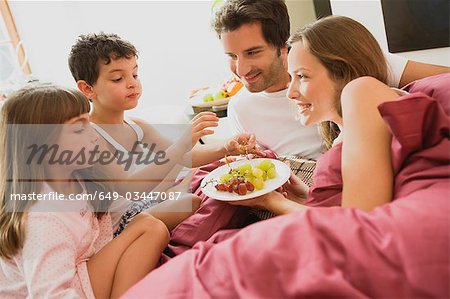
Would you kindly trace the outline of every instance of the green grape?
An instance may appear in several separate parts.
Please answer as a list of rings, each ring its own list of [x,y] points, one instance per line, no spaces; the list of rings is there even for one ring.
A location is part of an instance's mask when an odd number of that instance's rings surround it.
[[[263,176],[264,172],[264,171],[258,168],[254,168],[256,169],[253,169],[252,173],[254,177],[259,178],[261,178]]]
[[[262,161],[257,167],[262,170],[266,171],[273,167],[274,167],[274,165],[270,160],[266,159]]]
[[[267,176],[267,172],[265,171],[263,171],[263,176],[262,174],[263,181],[266,181],[268,177]]]
[[[245,180],[253,184],[255,178],[252,174],[248,173],[244,175]]]
[[[202,99],[204,103],[205,102],[210,102],[214,101],[214,98],[212,94],[208,93],[209,94],[204,95]]]
[[[270,180],[271,179],[275,178],[277,174],[276,171],[275,167],[270,168],[267,172],[267,176]]]
[[[260,190],[263,189],[264,185],[264,182],[262,178],[255,178],[253,183],[252,183],[254,186],[256,190]]]
[[[243,164],[238,167],[238,170],[241,175],[245,175],[247,173],[251,173],[252,171],[252,166],[249,164]]]
[[[226,183],[234,176],[230,175],[232,174],[226,173],[222,175],[221,175],[219,179],[219,182],[222,183]]]

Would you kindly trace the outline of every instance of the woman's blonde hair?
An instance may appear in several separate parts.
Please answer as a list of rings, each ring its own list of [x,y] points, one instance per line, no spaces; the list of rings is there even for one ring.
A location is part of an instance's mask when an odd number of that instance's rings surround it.
[[[336,104],[336,109],[339,115],[342,116],[340,97],[342,90],[347,83],[359,77],[366,76],[371,76],[387,84],[388,74],[388,69],[386,61],[382,51],[376,40],[370,32],[361,24],[351,18],[340,16],[330,16],[318,20],[296,31],[288,40],[289,45],[301,41],[304,47],[317,57],[322,64],[328,71],[330,76],[338,85]],[[319,129],[327,149],[331,148],[333,141],[339,134],[339,129],[336,124],[328,121],[321,123]]]
[[[36,86],[23,88],[6,100],[1,110],[0,121],[0,173],[0,257],[10,258],[16,254],[19,249],[23,247],[25,236],[24,226],[26,212],[35,201],[31,200],[9,200],[10,194],[39,194],[44,179],[44,167],[37,167],[26,162],[27,148],[30,144],[48,144],[54,142],[60,131],[60,126],[50,126],[55,129],[50,132],[37,126],[32,130],[24,130],[22,125],[62,124],[69,119],[89,112],[90,108],[88,99],[79,91],[51,85],[38,85]],[[105,190],[103,185],[94,186],[85,185],[88,193],[95,189]],[[92,169],[83,169],[83,178],[91,177]],[[98,209],[98,201],[92,205]],[[22,178],[30,178],[24,183]],[[96,213],[98,218],[104,213]]]

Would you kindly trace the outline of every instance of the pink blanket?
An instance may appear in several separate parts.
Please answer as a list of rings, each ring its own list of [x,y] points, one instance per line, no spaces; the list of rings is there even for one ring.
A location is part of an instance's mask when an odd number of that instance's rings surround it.
[[[449,298],[449,263],[450,167],[449,114],[446,108],[437,101],[423,94],[415,94],[398,101],[382,104],[379,109],[394,135],[393,144],[393,155],[396,177],[395,198],[391,203],[381,206],[370,213],[337,207],[315,208],[257,223],[241,230],[233,236],[221,242],[223,235],[215,235],[207,241],[197,243],[194,248],[174,258],[151,273],[126,293],[125,298],[248,298],[351,297],[426,297]],[[445,89],[443,101],[450,99],[449,75],[442,80],[447,84],[439,86]]]

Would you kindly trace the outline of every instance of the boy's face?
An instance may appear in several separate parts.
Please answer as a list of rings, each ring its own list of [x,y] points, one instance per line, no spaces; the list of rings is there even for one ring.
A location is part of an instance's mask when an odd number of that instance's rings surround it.
[[[91,97],[93,104],[99,108],[112,111],[122,111],[132,109],[136,107],[142,91],[140,81],[138,77],[138,67],[136,57],[128,58],[111,59],[110,64],[104,64],[104,62],[100,61],[99,76],[96,82],[92,85],[93,93]]]
[[[262,92],[260,91],[273,92],[278,91],[286,88],[288,81],[287,71],[285,66],[287,57],[287,48],[281,48],[281,56],[275,47],[271,45],[265,40],[260,23],[245,24],[233,31],[229,32],[225,32],[221,34],[221,39],[225,52],[230,58],[229,62],[231,71],[241,78],[247,89],[251,92]]]

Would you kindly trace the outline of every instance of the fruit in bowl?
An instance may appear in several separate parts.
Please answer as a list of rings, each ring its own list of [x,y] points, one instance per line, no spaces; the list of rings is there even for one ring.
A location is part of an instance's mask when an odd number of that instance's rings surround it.
[[[229,99],[237,93],[243,86],[242,82],[235,78],[233,78],[218,86],[220,87],[207,87],[195,90],[191,92],[189,99],[191,106],[196,107],[206,107],[219,106],[228,104]]]
[[[204,95],[202,99],[203,99],[203,102],[210,102],[214,101],[214,98],[212,94],[208,93],[209,94]]]
[[[228,96],[227,92],[221,89],[221,90],[218,91],[214,96],[214,100],[218,100],[223,99],[227,97],[228,97]]]

